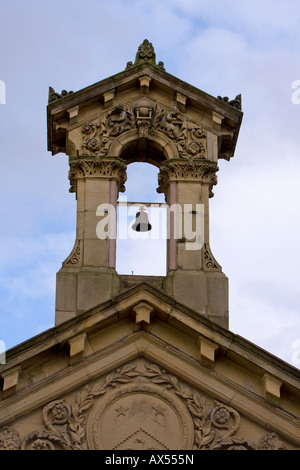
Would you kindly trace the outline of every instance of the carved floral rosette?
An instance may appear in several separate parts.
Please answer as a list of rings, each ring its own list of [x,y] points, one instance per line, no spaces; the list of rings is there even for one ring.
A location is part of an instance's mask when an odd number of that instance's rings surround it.
[[[126,171],[127,167],[126,163],[122,159],[114,158],[108,158],[103,159],[98,158],[94,159],[83,157],[70,159],[69,181],[70,179],[70,192],[76,192],[76,182],[77,178],[84,178],[91,176],[100,177],[117,180],[119,191],[124,192],[125,190],[125,184],[127,177]]]
[[[127,365],[108,374],[103,382],[87,385],[77,393],[75,401],[70,404],[61,399],[50,402],[43,408],[42,415],[44,429],[31,432],[21,441],[17,431],[8,426],[0,428],[0,450],[52,450],[56,449],[71,450],[103,449],[112,450],[129,449],[133,450],[160,449],[219,450],[250,450],[257,449],[272,450],[285,449],[285,445],[275,432],[265,434],[256,445],[248,442],[239,435],[240,417],[238,411],[223,403],[209,399],[193,388],[189,386],[156,365],[144,365],[144,370],[139,371],[135,365]]]

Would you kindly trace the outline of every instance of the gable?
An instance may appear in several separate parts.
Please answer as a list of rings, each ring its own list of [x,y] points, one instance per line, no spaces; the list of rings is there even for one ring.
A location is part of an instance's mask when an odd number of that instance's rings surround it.
[[[202,158],[204,154],[201,146],[201,154],[196,147],[203,143],[203,136],[208,139],[209,146],[214,147],[215,158],[229,159],[233,156],[242,119],[240,94],[233,100],[220,97],[214,97],[166,72],[161,62],[157,64],[153,58],[137,59],[134,64],[129,63],[124,71],[76,92],[66,92],[58,93],[50,87],[47,111],[48,123],[48,149],[54,154],[61,152],[66,153],[71,157],[86,155],[101,157],[109,155],[117,156],[116,149],[112,144],[118,136],[129,131],[136,129],[139,136],[149,137],[147,126],[151,127],[150,134],[158,130],[175,141],[181,132],[180,141],[176,142],[179,153],[184,152],[191,158]],[[164,115],[173,114],[165,129],[159,126],[159,120]],[[194,129],[193,136],[183,135],[190,130]],[[140,114],[142,108],[146,109],[147,116]],[[202,135],[202,140],[198,142],[197,135],[200,135],[199,127]],[[187,139],[184,150],[180,146],[183,142]]]
[[[294,448],[299,446],[299,379],[295,370],[243,340],[173,301],[153,288],[143,284],[98,307],[47,332],[19,348],[18,353],[10,353],[6,367],[2,366],[1,374],[4,379],[18,367],[19,379],[16,388],[3,390],[0,405],[0,435],[15,436],[14,440],[21,448],[78,449],[112,449],[137,448],[223,449]],[[281,383],[279,398],[270,385]],[[174,425],[178,431],[170,440],[168,436],[173,433]],[[103,434],[104,425],[111,432]]]

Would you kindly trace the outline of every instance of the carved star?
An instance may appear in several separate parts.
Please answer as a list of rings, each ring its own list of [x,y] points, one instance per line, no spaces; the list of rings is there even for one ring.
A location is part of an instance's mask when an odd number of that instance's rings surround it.
[[[127,412],[129,408],[122,407],[124,406],[122,405],[118,408],[114,410],[117,412],[117,417],[122,416],[120,415],[126,416],[126,412]]]
[[[163,416],[164,416],[164,412],[167,410],[163,408],[163,407],[159,405],[155,407],[154,406],[152,407],[155,411],[155,417],[161,414]]]

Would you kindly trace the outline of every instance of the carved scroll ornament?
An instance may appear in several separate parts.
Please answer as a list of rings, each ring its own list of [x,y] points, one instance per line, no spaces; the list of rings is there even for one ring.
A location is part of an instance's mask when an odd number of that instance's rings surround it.
[[[206,158],[206,132],[202,127],[191,122],[184,114],[180,112],[178,108],[175,106],[170,110],[160,107],[157,110],[154,122],[154,128],[157,130],[162,132],[166,135],[175,143],[180,157],[188,159],[199,159]]]
[[[273,450],[286,449],[285,445],[276,433],[265,434],[257,444],[251,444],[237,434],[240,426],[240,415],[235,409],[221,402],[208,399],[196,390],[180,381],[177,377],[154,364],[144,366],[144,370],[139,371],[135,365],[127,365],[107,375],[104,382],[87,385],[77,393],[75,401],[70,404],[63,400],[55,400],[46,405],[42,412],[44,429],[31,432],[21,441],[18,432],[7,425],[0,429],[0,450],[52,450],[56,449],[73,450],[101,449],[111,441],[111,449],[172,449],[172,434],[173,432],[182,449],[205,450],[249,450],[258,449]],[[109,431],[103,433],[103,426]]]

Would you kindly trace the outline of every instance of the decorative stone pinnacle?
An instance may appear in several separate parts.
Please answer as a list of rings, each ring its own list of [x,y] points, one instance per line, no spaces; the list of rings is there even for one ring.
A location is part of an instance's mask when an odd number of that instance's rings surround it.
[[[49,87],[48,103],[50,103],[57,100],[69,95],[70,94],[74,92],[72,91],[62,90],[61,93],[57,93],[52,87]]]
[[[139,47],[136,56],[134,64],[132,62],[128,62],[126,69],[130,68],[135,65],[142,64],[146,62],[158,67],[163,70],[165,70],[164,67],[164,63],[160,61],[157,65],[156,60],[156,54],[153,46],[151,42],[150,43],[148,39],[145,39],[141,45]]]

